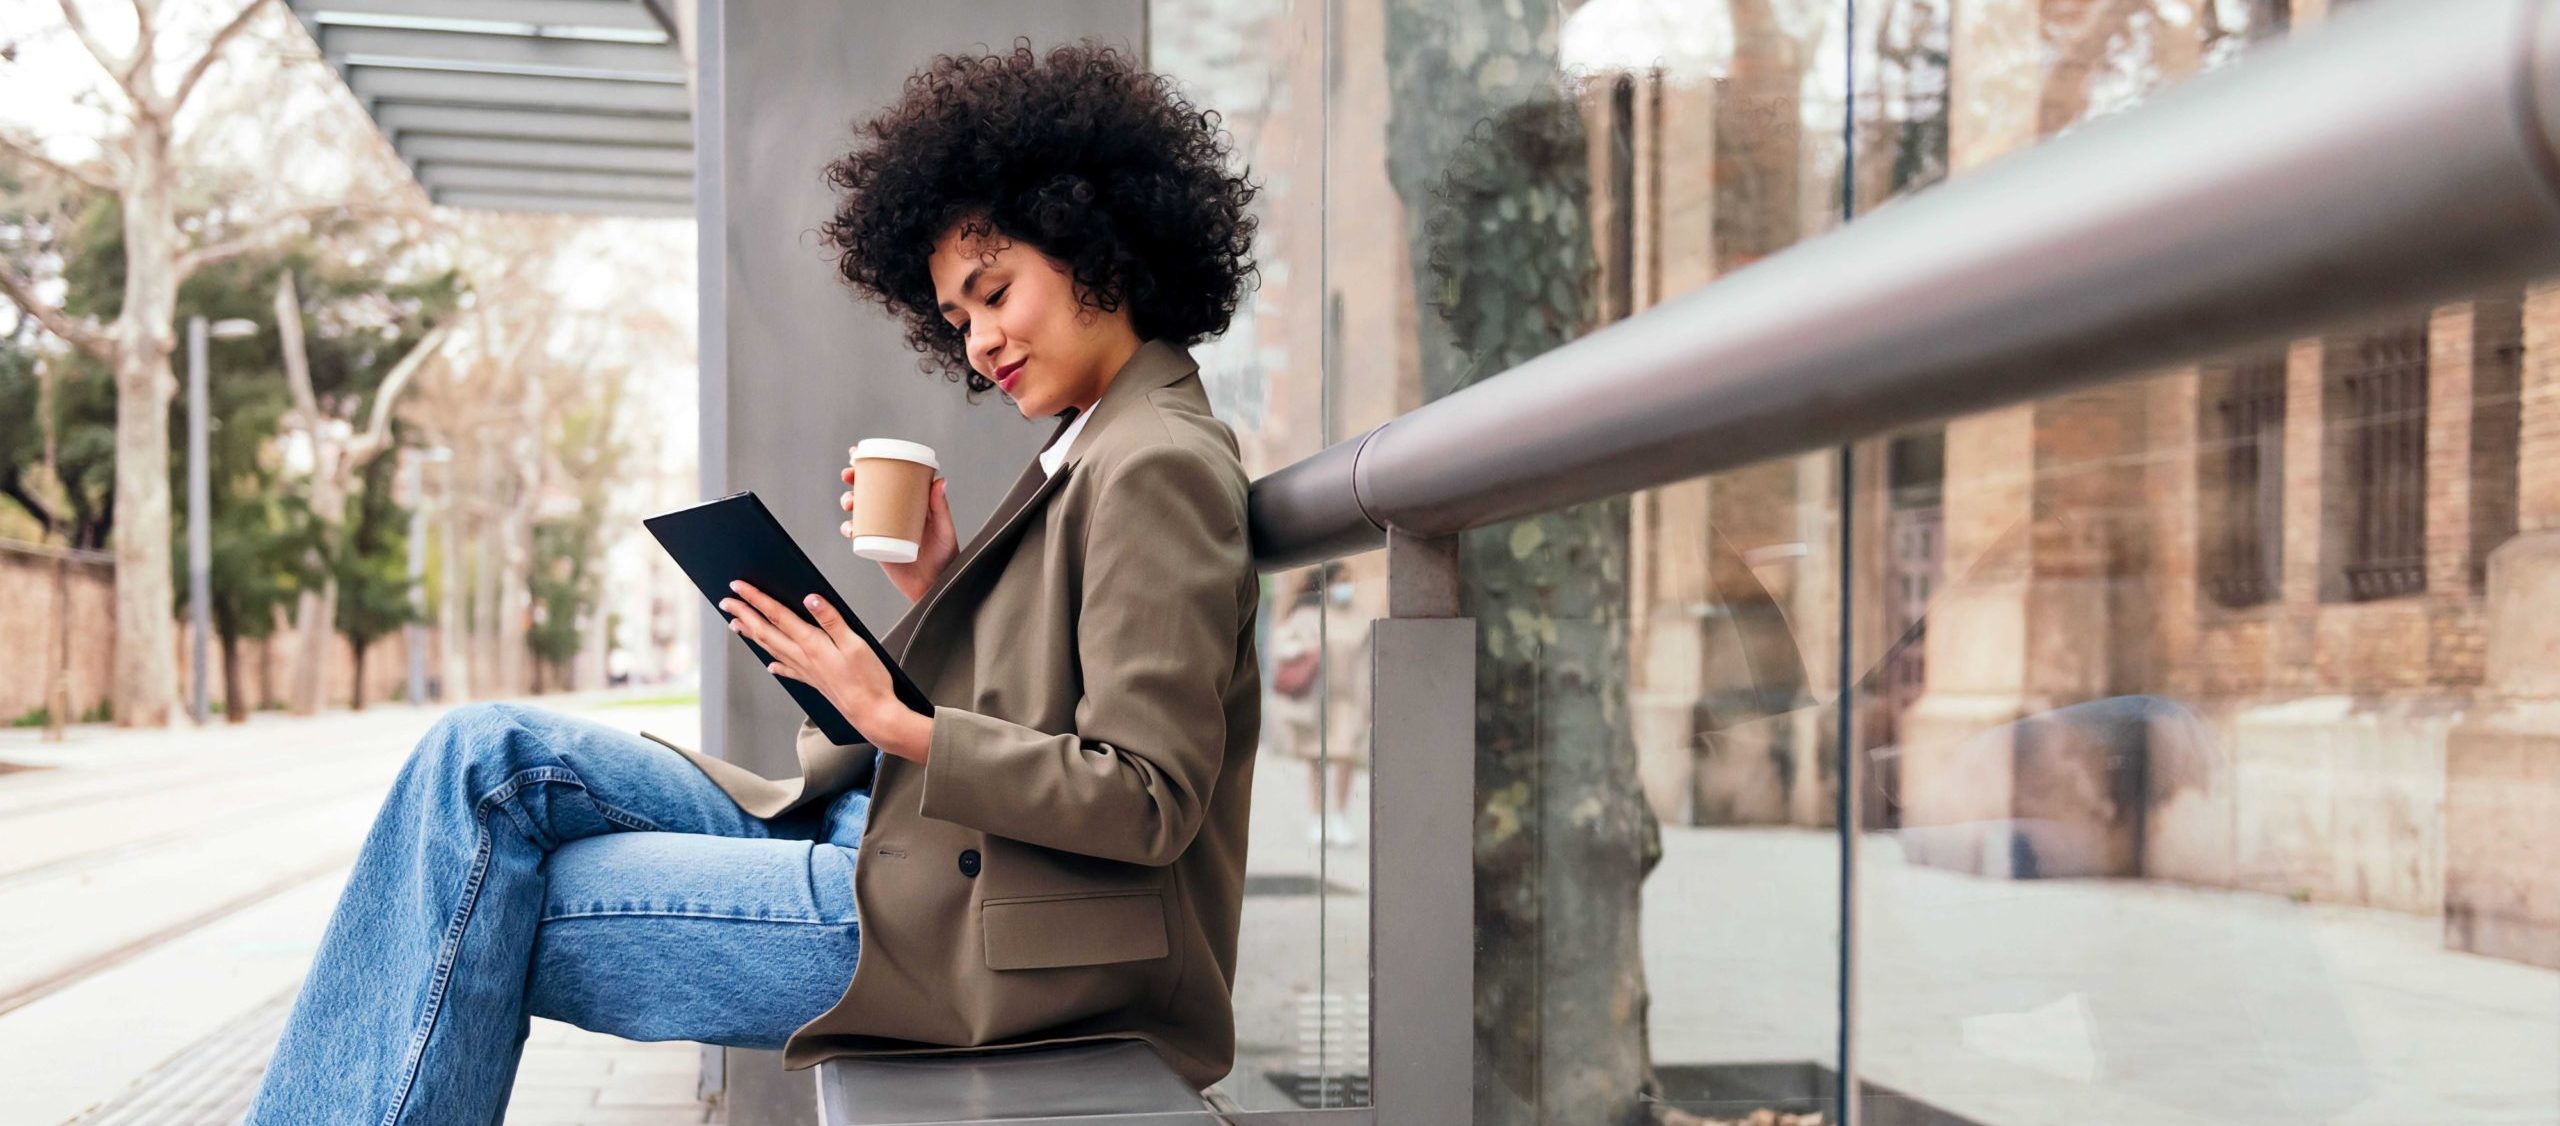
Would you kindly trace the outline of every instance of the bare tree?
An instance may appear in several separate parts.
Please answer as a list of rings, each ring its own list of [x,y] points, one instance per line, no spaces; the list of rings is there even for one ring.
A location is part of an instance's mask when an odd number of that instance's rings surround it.
[[[37,284],[15,264],[0,260],[0,292],[59,339],[113,369],[117,391],[115,517],[112,541],[116,570],[113,712],[119,725],[165,725],[175,711],[177,694],[170,548],[169,407],[177,388],[171,365],[176,299],[181,282],[206,265],[264,247],[328,214],[348,210],[342,203],[281,207],[253,214],[233,205],[182,218],[178,201],[188,167],[175,148],[176,120],[229,47],[242,36],[271,0],[247,0],[211,31],[184,62],[163,58],[161,0],[132,0],[133,43],[121,50],[94,31],[78,0],[58,0],[66,27],[110,79],[110,127],[98,141],[105,160],[86,164],[53,159],[35,139],[0,131],[0,152],[61,179],[116,196],[120,203],[125,262],[121,308],[110,323],[72,314],[39,294]]]
[[[274,303],[285,369],[295,408],[285,424],[299,431],[313,458],[307,493],[324,553],[333,553],[344,545],[346,507],[362,488],[365,472],[394,442],[391,424],[397,402],[418,371],[444,345],[450,326],[433,328],[398,361],[374,391],[364,428],[356,430],[352,420],[325,411],[313,389],[300,306],[291,269],[281,272]],[[318,589],[304,589],[298,604],[296,628],[300,653],[291,708],[296,714],[311,715],[322,707],[336,610],[336,577],[324,559],[314,564],[313,573],[321,577]]]

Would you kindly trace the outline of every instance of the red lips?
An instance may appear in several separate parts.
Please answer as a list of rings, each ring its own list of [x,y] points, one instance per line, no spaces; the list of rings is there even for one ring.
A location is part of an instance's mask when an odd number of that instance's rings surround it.
[[[995,379],[1000,389],[1008,393],[1011,391],[1010,383],[1027,361],[1028,359],[1015,362],[998,370]]]

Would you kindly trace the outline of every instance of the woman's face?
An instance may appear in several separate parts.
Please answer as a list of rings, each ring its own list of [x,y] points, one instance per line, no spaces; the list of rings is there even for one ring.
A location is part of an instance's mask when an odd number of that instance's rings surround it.
[[[1069,408],[1089,408],[1139,345],[1126,308],[1103,314],[1076,301],[1071,275],[1034,247],[996,233],[971,231],[965,224],[956,226],[936,242],[929,266],[942,316],[964,335],[966,360],[977,373],[996,383],[1027,419],[1051,418]]]

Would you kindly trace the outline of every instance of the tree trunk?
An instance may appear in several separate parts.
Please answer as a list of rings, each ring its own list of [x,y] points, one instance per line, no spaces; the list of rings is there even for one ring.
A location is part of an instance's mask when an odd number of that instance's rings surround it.
[[[166,126],[146,115],[137,120],[126,145],[130,166],[123,218],[127,255],[123,307],[112,329],[116,352],[115,518],[112,536],[116,575],[112,710],[118,726],[167,726],[177,703],[169,474],[169,408],[176,390],[170,365],[177,286],[174,212]]]
[[[518,512],[510,511],[502,518],[499,562],[497,693],[509,695],[525,691],[528,683],[527,619],[531,603],[526,581],[527,566],[524,522]]]
[[[352,665],[353,671],[353,681],[351,689],[351,710],[362,711],[365,705],[365,659],[368,646],[364,644],[351,644],[353,655]]]
[[[260,658],[260,710],[272,709],[278,704],[274,633],[272,632],[259,640]]]
[[[336,595],[335,577],[325,571],[321,587],[318,591],[305,590],[299,598],[297,628],[299,656],[291,708],[294,715],[314,715],[325,706],[326,670],[330,662]],[[325,561],[315,566],[326,568]]]
[[[240,665],[238,637],[234,634],[226,633],[220,638],[224,664],[225,719],[227,723],[236,724],[245,723],[247,718],[247,705]]]
[[[449,488],[443,515],[442,567],[444,576],[438,614],[441,684],[440,703],[453,704],[472,699],[469,655],[471,634],[464,615],[465,572],[463,565],[462,537],[463,523],[456,499]]]
[[[1468,534],[1460,540],[1461,608],[1478,622],[1474,1123],[1607,1126],[1654,1121],[1656,1082],[1650,1059],[1639,923],[1641,882],[1659,855],[1659,832],[1641,790],[1627,720],[1627,500],[1620,498]],[[1430,400],[1566,342],[1588,321],[1594,276],[1587,138],[1577,109],[1557,102],[1549,84],[1557,69],[1553,9],[1498,0],[1387,0],[1388,172],[1407,213],[1423,397]],[[1580,213],[1570,225],[1552,216],[1553,208]]]
[[[47,742],[62,742],[72,708],[68,685],[70,661],[68,555],[56,556],[53,577],[54,648],[48,671],[47,720],[44,737]]]

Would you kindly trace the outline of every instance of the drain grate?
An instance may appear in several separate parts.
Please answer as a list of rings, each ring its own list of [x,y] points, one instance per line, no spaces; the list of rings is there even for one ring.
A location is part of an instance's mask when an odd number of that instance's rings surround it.
[[[1300,993],[1294,999],[1297,1052],[1291,1069],[1264,1072],[1265,1079],[1299,1106],[1308,1109],[1370,1106],[1370,1006],[1367,992],[1350,993]]]

